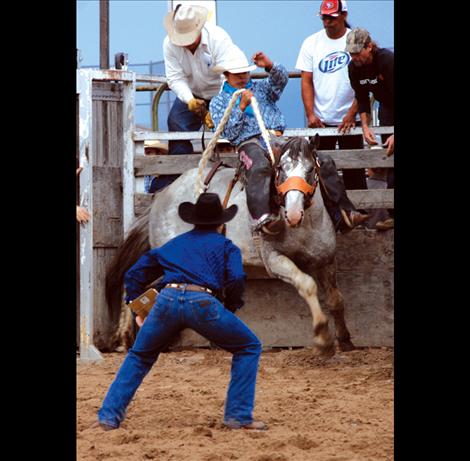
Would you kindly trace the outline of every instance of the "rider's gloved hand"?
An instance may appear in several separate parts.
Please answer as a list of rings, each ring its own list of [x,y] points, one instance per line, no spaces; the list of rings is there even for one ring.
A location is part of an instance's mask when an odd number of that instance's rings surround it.
[[[193,98],[188,103],[188,109],[203,120],[208,110],[206,103],[204,100]]]
[[[215,125],[214,124],[209,111],[207,111],[204,117],[204,123],[206,127],[210,129],[214,128]]]

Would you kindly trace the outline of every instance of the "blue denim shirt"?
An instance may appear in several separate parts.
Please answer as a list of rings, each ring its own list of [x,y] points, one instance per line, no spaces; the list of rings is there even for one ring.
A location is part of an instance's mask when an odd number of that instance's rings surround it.
[[[219,293],[225,288],[225,305],[229,310],[234,310],[243,306],[244,302],[242,298],[244,290],[245,278],[240,249],[233,242],[214,230],[193,229],[174,238],[162,246],[151,250],[141,256],[137,262],[126,272],[124,281],[127,294],[125,302],[129,302],[139,296],[144,292],[147,285],[163,275],[162,279],[156,285],[157,290],[161,290],[166,284],[172,282],[194,284],[209,288]]]
[[[279,64],[274,64],[270,72],[268,77],[262,80],[255,80],[251,81],[252,85],[251,91],[257,99],[262,116],[267,129],[284,131],[286,125],[284,117],[276,104],[280,97],[288,81],[288,74],[285,68]],[[223,137],[230,141],[230,143],[236,146],[242,142],[250,138],[261,135],[260,129],[255,117],[251,116],[245,112],[241,111],[237,104],[232,110],[229,118],[222,133]],[[211,100],[209,107],[210,113],[215,125],[218,126],[229,103],[232,96],[222,88],[221,92]]]

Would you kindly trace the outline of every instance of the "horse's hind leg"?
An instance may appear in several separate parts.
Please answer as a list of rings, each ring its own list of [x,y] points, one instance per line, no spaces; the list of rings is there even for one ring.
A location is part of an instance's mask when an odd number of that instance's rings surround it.
[[[328,326],[328,318],[322,310],[317,295],[317,285],[313,278],[303,272],[287,257],[275,251],[271,251],[266,256],[264,260],[268,268],[272,275],[294,286],[307,303],[311,311],[313,321],[314,337],[313,341],[314,347],[314,353],[326,356],[331,356],[335,354],[334,344],[334,340],[331,336]]]
[[[315,274],[320,287],[324,290],[325,296],[325,303],[334,319],[337,339],[339,347],[341,351],[350,351],[355,349],[355,347],[351,341],[350,334],[345,322],[344,313],[344,299],[342,294],[337,285],[336,268],[336,258],[332,263],[325,266]]]

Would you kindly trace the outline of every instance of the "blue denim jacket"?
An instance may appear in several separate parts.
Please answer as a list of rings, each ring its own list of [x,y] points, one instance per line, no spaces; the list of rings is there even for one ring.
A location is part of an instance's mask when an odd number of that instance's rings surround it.
[[[284,131],[286,125],[284,117],[276,104],[280,97],[288,81],[288,74],[285,68],[280,64],[274,64],[270,72],[268,77],[262,80],[255,80],[251,81],[252,85],[251,91],[258,101],[259,106],[266,128],[275,130]],[[221,135],[235,146],[250,138],[262,135],[255,117],[241,111],[236,104],[232,110],[230,117]],[[215,125],[218,126],[229,103],[232,95],[226,92],[222,88],[221,92],[211,100],[209,107],[210,113]]]
[[[146,286],[163,275],[162,279],[156,284],[157,290],[161,290],[166,284],[172,282],[194,284],[209,288],[219,293],[225,288],[225,306],[232,311],[243,306],[244,302],[242,298],[245,280],[240,249],[233,242],[214,230],[193,229],[174,238],[161,247],[153,249],[142,255],[139,259],[125,274],[126,302],[129,302],[142,294]]]

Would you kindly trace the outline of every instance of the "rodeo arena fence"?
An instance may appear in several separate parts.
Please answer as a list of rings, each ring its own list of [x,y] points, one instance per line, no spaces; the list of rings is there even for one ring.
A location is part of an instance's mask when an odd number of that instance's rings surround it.
[[[79,203],[90,211],[92,218],[86,225],[78,226],[77,253],[77,341],[81,361],[102,361],[101,352],[113,351],[113,338],[120,318],[110,318],[105,299],[105,275],[106,269],[133,223],[151,203],[154,195],[144,193],[144,175],[179,174],[197,166],[202,155],[145,155],[146,146],[156,141],[164,143],[170,140],[192,140],[196,151],[200,150],[202,132],[158,132],[158,104],[163,93],[168,90],[165,77],[140,74],[126,70],[77,69],[77,150],[83,170],[79,178]],[[393,300],[394,230],[383,232],[373,229],[357,228],[345,235],[337,234],[337,270],[338,284],[345,298],[345,319],[355,345],[359,347],[393,346]],[[265,348],[288,347],[307,347],[312,345],[313,333],[310,310],[293,286],[268,276],[266,272],[258,271],[248,274],[244,308],[237,313],[257,334]],[[366,168],[393,168],[394,156],[387,157],[385,148],[323,151],[331,155],[339,169]],[[347,190],[348,195],[357,208],[369,210],[394,208],[394,190],[385,189]],[[137,91],[155,91],[152,106],[152,131],[137,131],[135,124],[135,96]],[[294,128],[285,130],[284,136],[338,136],[336,128]],[[194,332],[185,329],[179,340],[179,346],[205,347],[210,343]],[[224,163],[235,166],[238,159],[234,151],[226,152],[224,147],[219,154]],[[375,134],[393,133],[393,127],[375,127]],[[213,132],[204,132],[204,140],[208,143],[212,138]],[[362,134],[362,128],[351,129],[350,134]],[[228,146],[227,140],[219,139],[220,146]],[[251,77],[261,78],[267,75],[259,72]],[[290,72],[290,78],[298,78],[301,74]]]

